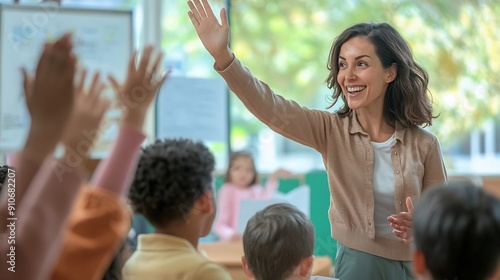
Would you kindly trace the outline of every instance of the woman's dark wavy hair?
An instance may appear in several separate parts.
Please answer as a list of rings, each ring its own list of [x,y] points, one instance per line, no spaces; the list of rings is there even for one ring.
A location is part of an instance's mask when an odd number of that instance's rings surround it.
[[[333,89],[332,103],[328,108],[333,107],[341,97],[345,104],[336,112],[342,117],[348,116],[352,113],[352,109],[348,107],[347,101],[337,80],[337,76],[339,72],[339,66],[338,62],[341,47],[348,40],[355,37],[366,37],[374,46],[377,54],[384,68],[388,68],[393,64],[397,64],[397,76],[388,86],[385,97],[384,110],[384,116],[387,122],[393,126],[398,121],[403,127],[418,126],[428,126],[432,125],[432,119],[438,117],[432,115],[431,95],[428,89],[428,75],[425,70],[414,61],[410,47],[398,32],[393,27],[386,23],[359,23],[348,28],[335,39],[330,51],[327,67],[330,73],[326,81],[328,88]]]
[[[212,190],[213,172],[215,163],[213,155],[206,146],[200,142],[196,142],[186,139],[180,139],[168,140],[158,140],[144,149],[138,164],[137,170],[130,189],[129,196],[133,210],[141,214],[156,227],[161,227],[175,220],[183,218],[191,211],[195,201],[206,192]]]

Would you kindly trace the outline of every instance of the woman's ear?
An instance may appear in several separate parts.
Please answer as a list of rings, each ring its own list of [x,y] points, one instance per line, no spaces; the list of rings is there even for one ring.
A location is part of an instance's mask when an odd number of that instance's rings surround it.
[[[398,67],[396,63],[393,63],[391,66],[386,69],[386,83],[390,83],[396,79],[397,75],[397,73]]]

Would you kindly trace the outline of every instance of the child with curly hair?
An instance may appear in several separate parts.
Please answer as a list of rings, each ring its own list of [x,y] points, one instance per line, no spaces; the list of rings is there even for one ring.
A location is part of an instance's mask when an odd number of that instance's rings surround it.
[[[129,197],[134,211],[143,215],[155,228],[154,233],[139,235],[137,249],[126,263],[122,271],[123,279],[202,279],[206,280],[217,279],[231,279],[229,273],[222,267],[208,260],[196,250],[199,238],[205,236],[210,232],[216,211],[216,206],[214,198],[212,173],[214,168],[214,157],[205,145],[185,139],[158,141],[145,148],[140,158],[136,174],[130,190]]]

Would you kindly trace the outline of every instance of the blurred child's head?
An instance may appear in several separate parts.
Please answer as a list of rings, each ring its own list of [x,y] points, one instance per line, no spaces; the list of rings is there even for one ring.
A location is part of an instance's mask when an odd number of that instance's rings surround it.
[[[238,186],[244,188],[248,187],[257,183],[257,174],[252,154],[242,151],[232,153],[230,157],[225,179],[225,182],[229,182]]]
[[[0,192],[2,191],[5,179],[7,176],[9,167],[8,165],[4,165],[0,167]]]
[[[242,259],[244,269],[249,277],[259,280],[283,280],[292,277],[296,277],[293,279],[309,279],[313,262],[314,240],[314,228],[310,220],[299,210],[295,206],[285,203],[280,203],[271,205],[256,213],[248,222],[243,235],[244,256]]]
[[[413,227],[415,246],[413,261],[413,268],[416,279],[482,279],[500,279],[500,201],[480,188],[468,183],[462,182],[434,188],[424,192],[415,207],[413,217]]]
[[[148,146],[143,150],[129,194],[129,198],[134,211],[143,215],[155,228],[160,230],[173,225],[194,225],[200,233],[199,236],[204,236],[209,233],[215,216],[216,208],[213,195],[212,178],[212,173],[214,169],[214,158],[211,152],[202,143],[184,139],[158,140],[153,144]]]

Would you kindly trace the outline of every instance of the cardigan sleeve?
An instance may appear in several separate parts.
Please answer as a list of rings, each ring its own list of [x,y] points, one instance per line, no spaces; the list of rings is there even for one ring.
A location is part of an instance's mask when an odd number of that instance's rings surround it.
[[[315,110],[308,109],[299,105],[295,101],[286,99],[279,95],[274,93],[272,89],[265,83],[258,79],[246,68],[241,63],[236,57],[233,61],[226,69],[220,70],[214,65],[215,70],[223,77],[229,87],[242,102],[249,111],[261,121],[274,131],[289,139],[323,152],[326,147],[327,139],[329,132],[332,128],[330,113],[325,111]]]
[[[427,156],[424,162],[425,170],[423,180],[423,185],[422,192],[428,188],[447,183],[447,173],[442,155],[442,153],[438,139],[435,136]]]

